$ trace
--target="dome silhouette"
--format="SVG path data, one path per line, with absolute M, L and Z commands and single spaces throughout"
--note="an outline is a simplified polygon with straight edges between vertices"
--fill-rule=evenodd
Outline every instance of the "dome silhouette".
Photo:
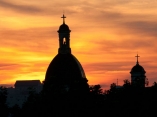
M 65 24 L 65 22 L 64 18 L 66 18 L 63 13 L 63 16 L 63 23 L 59 28 L 58 32 L 59 36 L 59 44 L 58 53 L 53 59 L 50 63 L 47 69 L 45 77 L 44 86 L 44 90 L 47 90 L 52 89 L 50 92 L 53 90 L 53 92 L 59 92 L 61 93 L 62 91 L 68 92 L 72 92 L 79 93 L 77 92 L 85 93 L 89 92 L 89 88 L 88 81 L 86 78 L 83 68 L 80 63 L 75 56 L 71 54 L 70 41 L 70 32 L 71 32 L 68 26 L 68 25 Z M 60 90 L 61 91 L 56 91 L 58 90 Z
M 139 62 L 138 59 L 140 56 L 139 57 L 137 53 L 137 56 L 134 57 L 137 57 L 137 61 L 135 66 L 133 66 L 130 72 L 131 76 L 131 84 L 136 87 L 145 87 L 146 76 L 145 75 L 146 71 L 144 69 L 140 64 L 139 66 Z
M 58 33 L 59 32 L 70 31 L 69 26 L 64 23 L 59 27 Z
M 141 65 L 137 64 L 132 68 L 130 73 L 137 72 L 141 72 L 146 73 L 144 69 Z
M 59 80 L 58 82 L 63 81 L 61 82 L 68 83 L 70 80 L 71 84 L 72 82 L 76 82 L 81 79 L 87 80 L 86 79 L 86 77 L 83 69 L 79 61 L 71 54 L 57 54 L 54 58 L 49 65 L 48 69 L 47 69 L 45 81 L 51 81 L 51 79 L 54 79 L 55 81 Z M 52 82 L 53 84 L 54 82 L 54 81 Z

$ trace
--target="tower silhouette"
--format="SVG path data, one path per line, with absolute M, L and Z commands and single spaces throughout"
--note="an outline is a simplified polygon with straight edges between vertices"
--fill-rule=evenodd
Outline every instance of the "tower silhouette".
M 131 76 L 131 84 L 137 86 L 141 87 L 145 87 L 145 82 L 146 78 L 145 74 L 146 72 L 142 66 L 140 65 L 139 64 L 139 60 L 138 59 L 140 56 L 139 57 L 137 53 L 137 56 L 134 57 L 137 57 L 137 61 L 135 66 L 132 68 L 130 72 Z
M 60 26 L 58 32 L 57 30 L 59 37 L 59 46 L 58 53 L 54 58 L 49 65 L 47 70 L 46 73 L 44 84 L 44 90 L 48 90 L 56 94 L 73 92 L 74 93 L 84 93 L 89 92 L 88 80 L 86 78 L 83 68 L 80 63 L 75 56 L 71 54 L 70 41 L 70 34 L 71 30 L 70 30 L 68 25 L 66 24 L 65 23 L 65 18 L 64 13 L 63 16 L 60 18 L 63 18 L 63 24 Z

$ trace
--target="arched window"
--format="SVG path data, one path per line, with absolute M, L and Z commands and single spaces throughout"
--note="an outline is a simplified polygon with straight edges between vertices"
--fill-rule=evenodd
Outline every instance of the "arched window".
M 66 39 L 64 37 L 63 39 L 63 43 L 65 46 L 66 42 Z

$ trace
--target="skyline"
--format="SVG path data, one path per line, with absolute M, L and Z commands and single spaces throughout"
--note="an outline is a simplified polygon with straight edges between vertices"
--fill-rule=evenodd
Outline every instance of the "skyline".
M 90 85 L 99 84 L 104 88 L 108 88 L 112 82 L 116 83 L 119 78 L 119 85 L 123 84 L 123 80 L 131 78 L 130 72 L 132 67 L 136 64 L 136 60 L 135 56 L 139 53 L 139 64 L 144 67 L 150 85 L 152 85 L 154 81 L 157 81 L 156 71 L 157 67 L 157 57 L 156 53 L 157 49 L 157 45 L 156 41 L 157 35 L 157 13 L 155 12 L 157 9 L 157 1 L 153 0 L 152 1 L 144 0 L 119 0 L 110 2 L 109 0 L 102 1 L 100 0 L 84 1 L 86 0 L 75 1 L 65 0 L 61 2 L 56 0 L 52 1 L 48 0 L 46 2 L 39 0 L 30 1 L 22 0 L 24 1 L 16 0 L 0 0 L 0 43 L 0 84 L 14 84 L 15 80 L 37 79 L 44 80 L 46 71 L 49 64 L 58 52 L 58 35 L 57 31 L 62 23 L 61 17 L 64 10 L 66 18 L 66 23 L 72 31 L 71 34 L 71 45 L 72 53 L 80 62 L 84 69 L 85 73 Z

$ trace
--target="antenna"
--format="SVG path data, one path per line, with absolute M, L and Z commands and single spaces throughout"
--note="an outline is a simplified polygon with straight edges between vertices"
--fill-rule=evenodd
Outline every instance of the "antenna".
M 117 87 L 118 85 L 118 78 L 117 80 Z

